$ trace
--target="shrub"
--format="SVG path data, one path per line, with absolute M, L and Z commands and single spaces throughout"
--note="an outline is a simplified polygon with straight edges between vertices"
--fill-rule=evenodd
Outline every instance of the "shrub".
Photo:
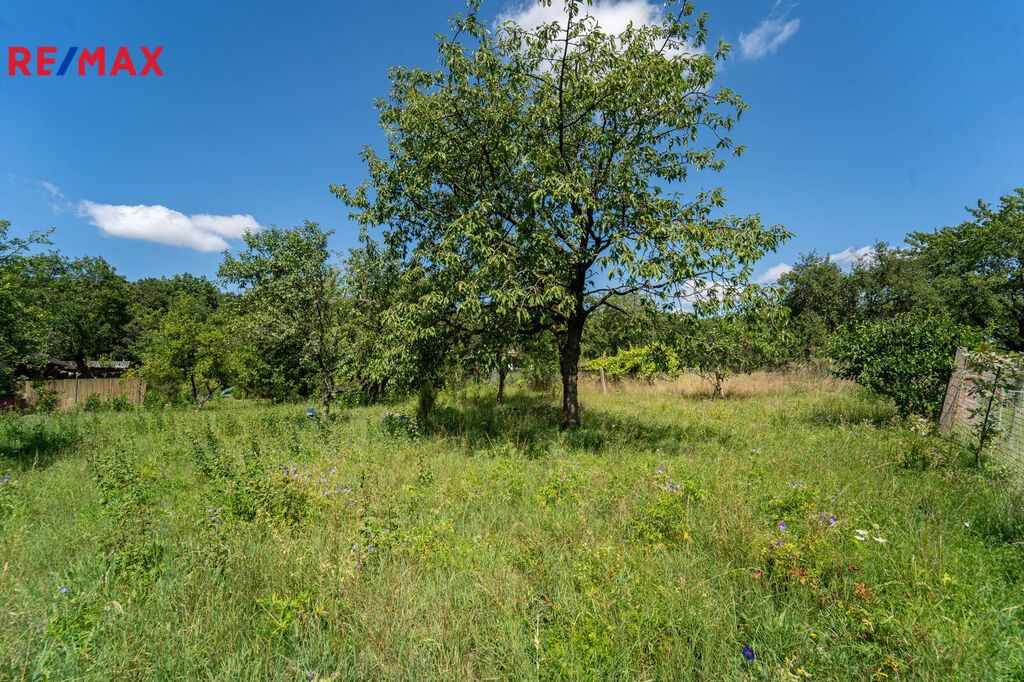
M 673 377 L 678 375 L 680 370 L 680 364 L 675 352 L 661 343 L 654 343 L 647 346 L 619 351 L 615 356 L 597 358 L 585 364 L 584 369 L 596 371 L 604 367 L 606 374 L 610 377 L 629 375 L 644 378 L 653 378 L 658 376 Z
M 407 438 L 414 438 L 419 434 L 418 422 L 416 418 L 405 415 L 386 411 L 381 417 L 378 423 L 380 430 L 385 436 L 392 437 L 403 436 Z
M 944 316 L 924 316 L 912 314 L 900 314 L 890 319 L 868 324 L 860 323 L 843 328 L 830 339 L 827 352 L 837 366 L 836 375 L 854 381 L 877 393 L 892 398 L 900 415 L 919 414 L 934 420 L 940 412 L 945 390 L 952 371 L 957 346 L 970 345 L 974 332 Z

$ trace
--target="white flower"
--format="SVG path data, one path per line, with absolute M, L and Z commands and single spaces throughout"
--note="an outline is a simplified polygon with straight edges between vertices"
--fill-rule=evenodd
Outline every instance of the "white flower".
M 880 537 L 873 537 L 874 540 L 880 543 L 884 543 L 888 541 L 884 538 Z
M 965 527 L 970 527 L 970 523 L 969 521 L 965 521 L 964 524 Z
M 866 536 L 858 536 L 860 535 L 854 537 L 854 539 L 862 542 L 866 540 L 867 539 Z
M 856 529 L 856 533 L 860 535 L 865 535 L 865 537 L 868 533 L 868 531 L 861 529 Z

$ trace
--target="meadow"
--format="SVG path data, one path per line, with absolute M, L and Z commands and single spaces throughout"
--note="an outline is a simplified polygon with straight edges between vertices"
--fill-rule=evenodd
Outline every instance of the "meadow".
M 7 679 L 546 679 L 1024 679 L 1024 522 L 1019 493 L 997 470 L 975 471 L 971 454 L 895 421 L 893 407 L 854 385 L 819 376 L 778 374 L 734 378 L 724 400 L 709 401 L 695 380 L 582 388 L 583 427 L 562 432 L 557 395 L 514 386 L 496 408 L 493 386 L 477 385 L 442 394 L 431 414 L 415 419 L 416 403 L 342 410 L 331 424 L 307 419 L 304 406 L 221 399 L 201 409 L 158 408 L 2 417 L 0 426 L 0 677 Z

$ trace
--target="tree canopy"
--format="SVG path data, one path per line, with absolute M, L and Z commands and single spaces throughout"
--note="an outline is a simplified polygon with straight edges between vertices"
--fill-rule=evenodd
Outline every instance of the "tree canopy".
M 935 286 L 941 293 L 950 311 L 974 326 L 985 329 L 1001 346 L 1017 352 L 1024 351 L 1024 188 L 1017 188 L 1014 193 L 1001 197 L 998 209 L 979 200 L 977 206 L 967 209 L 974 219 L 955 226 L 949 226 L 929 232 L 913 232 L 906 240 L 915 249 Z

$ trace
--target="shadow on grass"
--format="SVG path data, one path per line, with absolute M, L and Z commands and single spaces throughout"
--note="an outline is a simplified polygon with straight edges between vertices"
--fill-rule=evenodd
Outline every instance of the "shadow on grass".
M 653 419 L 643 420 L 590 407 L 581 414 L 582 426 L 577 430 L 561 431 L 562 410 L 541 396 L 517 395 L 508 397 L 501 407 L 496 406 L 491 396 L 475 396 L 463 398 L 457 407 L 449 406 L 437 409 L 426 422 L 426 433 L 445 438 L 459 440 L 467 451 L 477 452 L 508 443 L 530 456 L 539 456 L 562 449 L 599 451 L 613 445 L 636 449 L 663 450 L 670 454 L 681 449 L 698 444 L 735 445 L 737 437 L 727 431 L 706 423 L 692 424 L 668 424 Z
M 6 416 L 0 419 L 0 467 L 8 466 L 12 464 L 22 469 L 37 468 L 45 468 L 61 457 L 64 452 L 74 448 L 81 440 L 78 430 L 69 421 L 31 415 L 29 416 Z

